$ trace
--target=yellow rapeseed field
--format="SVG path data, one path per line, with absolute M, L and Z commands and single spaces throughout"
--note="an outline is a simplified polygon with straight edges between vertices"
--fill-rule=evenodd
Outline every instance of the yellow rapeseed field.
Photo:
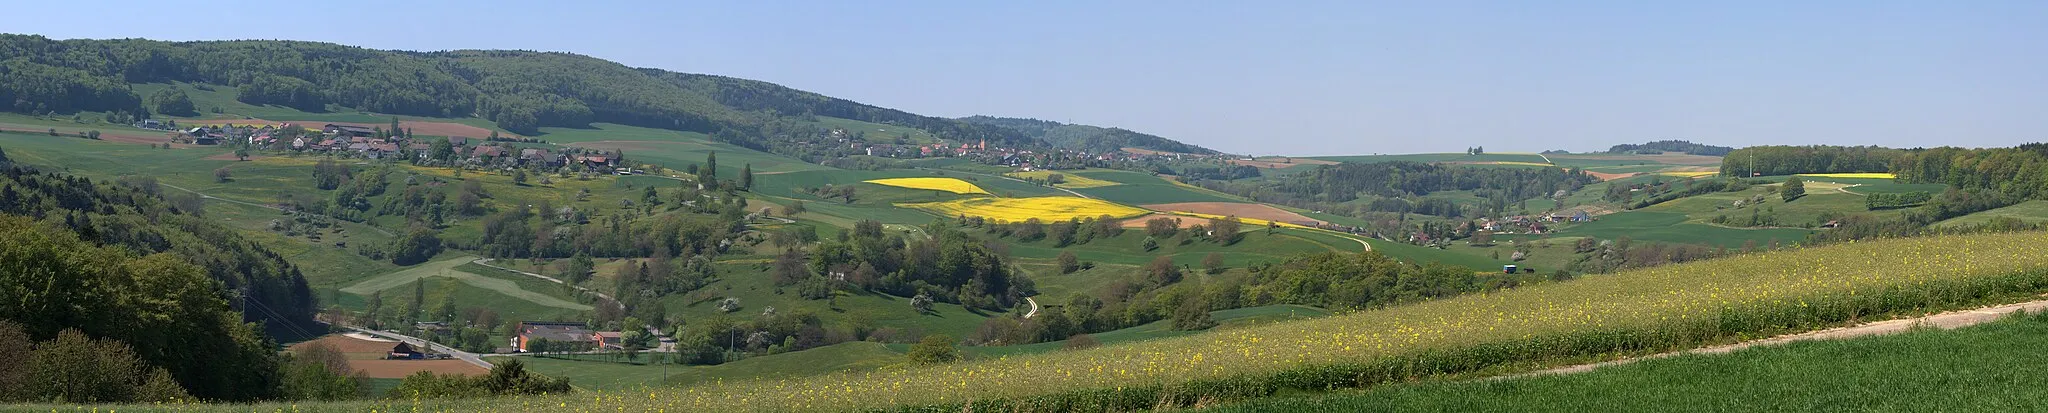
M 1897 179 L 1896 175 L 1891 173 L 1827 173 L 1825 174 L 1799 174 L 1799 176 L 1805 176 L 1829 178 L 1877 179 Z
M 1152 212 L 1147 210 L 1095 199 L 1060 196 L 1048 197 L 1018 198 L 977 198 L 942 202 L 898 204 L 898 206 L 928 211 L 945 217 L 964 216 L 980 217 L 1001 222 L 1020 222 L 1033 218 L 1046 222 L 1069 220 L 1073 218 L 1091 218 L 1107 215 L 1116 218 L 1126 218 L 1139 216 Z
M 864 182 L 882 185 L 916 189 L 932 190 L 950 192 L 958 194 L 990 194 L 987 191 L 971 183 L 955 178 L 929 177 L 915 177 L 911 178 L 892 178 L 868 180 Z
M 1005 174 L 1012 177 L 1045 180 L 1052 174 L 1061 174 L 1065 182 L 1054 186 L 1064 188 L 1075 189 L 1103 187 L 1121 185 L 1118 182 L 1096 179 L 1069 173 L 1064 173 L 1056 171 L 1036 170 L 1025 172 L 1013 172 Z

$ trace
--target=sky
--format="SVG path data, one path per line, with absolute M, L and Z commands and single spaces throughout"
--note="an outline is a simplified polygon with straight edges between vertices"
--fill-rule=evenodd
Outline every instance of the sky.
M 923 115 L 1023 117 L 1131 129 L 1240 154 L 1322 155 L 1461 151 L 1477 145 L 1491 152 L 1594 151 L 1615 144 L 1675 138 L 1720 145 L 1811 144 L 1990 147 L 2048 140 L 2048 1 L 1543 1 L 1537 2 L 1221 1 L 815 1 L 320 1 L 86 1 L 16 3 L 0 31 L 62 38 L 146 38 L 164 40 L 289 39 L 403 50 L 512 49 L 573 52 L 636 66 L 755 79 Z

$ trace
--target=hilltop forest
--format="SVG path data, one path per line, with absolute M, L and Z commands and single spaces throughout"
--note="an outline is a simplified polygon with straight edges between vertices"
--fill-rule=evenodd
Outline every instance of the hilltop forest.
M 789 133 L 775 126 L 779 119 L 825 116 L 912 127 L 949 139 L 1015 146 L 1061 146 L 1073 148 L 1113 148 L 1124 145 L 1182 152 L 1214 152 L 1161 138 L 1122 130 L 1084 127 L 1083 137 L 969 121 L 923 116 L 745 79 L 628 67 L 614 62 L 568 53 L 492 50 L 429 52 L 385 51 L 325 43 L 290 41 L 167 42 L 135 39 L 111 40 L 52 40 L 40 36 L 0 34 L 0 110 L 32 114 L 69 113 L 82 110 L 122 113 L 141 119 L 150 115 L 144 98 L 129 90 L 128 84 L 179 81 L 239 87 L 238 100 L 249 104 L 285 106 L 313 113 L 349 109 L 389 114 L 451 118 L 480 117 L 514 133 L 537 134 L 540 127 L 581 127 L 600 122 L 712 134 L 719 140 L 761 150 L 774 149 L 767 141 Z
M 1129 147 L 1167 152 L 1198 154 L 1215 154 L 1219 152 L 1207 148 L 1183 143 L 1161 137 L 1123 129 L 1064 123 L 1043 120 L 984 116 L 975 116 L 959 119 L 967 123 L 996 126 L 1017 130 L 1058 147 L 1078 149 L 1094 152 L 1110 152 Z

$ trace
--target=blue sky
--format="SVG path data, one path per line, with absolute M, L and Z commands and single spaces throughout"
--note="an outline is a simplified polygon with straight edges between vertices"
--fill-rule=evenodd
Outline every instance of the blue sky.
M 1595 150 L 1617 143 L 1676 138 L 1723 145 L 1810 144 L 2007 146 L 2048 139 L 2048 1 L 1566 2 L 1165 2 L 978 2 L 946 1 L 834 2 L 509 1 L 495 2 L 389 1 L 258 2 L 153 0 L 42 2 L 12 5 L 5 31 L 58 38 L 283 39 L 335 42 L 385 50 L 518 49 L 574 52 L 645 67 L 755 79 L 934 116 L 1001 115 L 1124 127 L 1237 153 L 1310 155 L 1460 151 L 1474 145 L 1494 151 Z

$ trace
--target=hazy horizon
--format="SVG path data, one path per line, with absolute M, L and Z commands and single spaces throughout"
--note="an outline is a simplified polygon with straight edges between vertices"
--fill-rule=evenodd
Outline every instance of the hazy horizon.
M 117 1 L 22 5 L 26 17 L 3 31 L 59 38 L 144 38 L 176 41 L 254 39 L 301 40 L 398 50 L 511 49 L 570 52 L 642 67 L 747 78 L 925 115 L 1018 117 L 1126 128 L 1234 153 L 1316 155 L 1459 151 L 1474 145 L 1496 152 L 1587 151 L 1619 144 L 1676 138 L 1717 145 L 1804 144 L 2001 147 L 2048 139 L 2041 113 L 2048 113 L 2047 3 L 2013 1 L 1948 4 L 1905 2 L 1682 4 L 1609 2 L 1384 4 L 1347 2 L 1235 5 L 1041 3 L 1002 5 L 911 2 L 884 4 L 685 4 L 626 2 L 558 8 L 539 2 L 454 3 L 363 1 L 344 9 L 254 2 Z

